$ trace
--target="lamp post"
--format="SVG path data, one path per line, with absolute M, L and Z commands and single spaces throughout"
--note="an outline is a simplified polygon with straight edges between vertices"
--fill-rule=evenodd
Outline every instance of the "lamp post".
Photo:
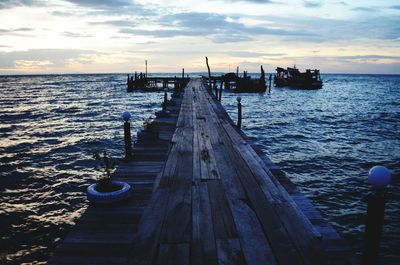
M 125 159 L 129 159 L 132 158 L 132 152 L 131 133 L 130 124 L 129 119 L 130 121 L 131 116 L 130 112 L 126 111 L 125 111 L 121 114 L 123 121 L 124 119 L 124 133 L 125 151 Z
M 238 111 L 238 115 L 237 126 L 239 130 L 241 129 L 242 119 L 242 111 L 241 98 L 239 95 L 236 99 L 237 101 Z
M 368 177 L 368 181 L 372 186 L 374 190 L 374 193 L 368 196 L 367 199 L 368 204 L 367 215 L 365 231 L 365 243 L 363 255 L 362 260 L 362 265 L 374 265 L 378 264 L 379 251 L 383 224 L 386 199 L 384 192 L 385 187 L 390 183 L 391 179 L 391 173 L 386 167 L 380 166 L 375 166 L 370 169 Z

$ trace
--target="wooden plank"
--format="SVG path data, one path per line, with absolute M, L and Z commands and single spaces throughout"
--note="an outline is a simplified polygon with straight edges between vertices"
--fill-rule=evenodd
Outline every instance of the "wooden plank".
M 181 159 L 189 154 L 190 150 L 184 150 L 189 146 L 190 149 L 193 139 L 192 131 L 193 123 L 190 117 L 186 114 L 188 110 L 192 115 L 192 107 L 186 96 L 181 105 L 180 114 L 178 118 L 177 125 L 172 141 L 172 146 L 159 185 L 154 194 L 152 199 L 143 214 L 139 226 L 137 236 L 135 242 L 135 247 L 129 264 L 151 265 L 155 262 L 161 238 L 166 242 L 173 242 L 176 238 L 168 230 L 168 225 L 164 226 L 164 222 L 168 224 L 174 218 L 173 213 L 180 210 L 180 207 L 178 198 L 191 198 L 184 192 L 179 194 L 175 194 L 175 197 L 170 199 L 173 194 L 172 190 L 182 185 L 186 186 L 187 180 L 191 181 L 191 172 L 184 176 L 180 175 L 176 176 L 177 168 L 182 167 Z M 186 236 L 185 229 L 177 227 L 179 223 L 175 223 L 174 230 L 180 232 L 178 235 L 179 239 Z M 183 202 L 182 206 L 187 208 L 187 202 Z M 184 94 L 188 94 L 190 90 L 186 89 Z M 189 158 L 189 163 L 193 163 L 190 155 Z M 189 220 L 191 219 L 189 213 Z
M 225 149 L 223 144 L 217 144 L 212 146 L 213 148 L 217 163 L 218 172 L 222 172 L 221 182 L 222 182 L 224 188 L 228 191 L 234 193 L 234 198 L 241 199 L 245 199 L 247 198 L 245 193 L 238 178 L 237 173 L 235 169 L 234 162 L 229 160 L 224 149 Z
M 191 260 L 193 265 L 199 265 L 208 264 L 213 265 L 217 264 L 217 254 L 215 242 L 213 223 L 211 215 L 211 211 L 208 190 L 206 182 L 197 182 L 192 188 L 192 230 L 191 253 Z
M 189 265 L 190 263 L 190 248 L 189 244 L 161 244 L 159 250 L 157 262 L 158 265 Z
M 193 108 L 192 119 L 193 117 L 194 122 L 193 129 L 194 133 L 193 138 L 193 180 L 198 182 L 201 178 L 201 166 L 200 147 L 198 131 L 198 126 L 196 120 L 196 115 L 195 108 Z
M 207 183 L 210 198 L 211 206 L 211 212 L 213 220 L 215 235 L 217 239 L 229 238 L 233 239 L 238 237 L 234 221 L 233 220 L 231 210 L 225 194 L 225 190 L 222 188 L 220 180 L 208 180 Z
M 220 265 L 240 265 L 245 264 L 245 263 L 240 243 L 239 239 L 235 238 L 225 238 L 223 239 L 217 239 L 217 243 L 218 263 Z

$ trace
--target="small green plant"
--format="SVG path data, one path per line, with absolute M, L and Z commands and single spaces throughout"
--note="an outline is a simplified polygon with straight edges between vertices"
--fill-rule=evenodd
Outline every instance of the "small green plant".
M 114 169 L 116 164 L 115 160 L 109 157 L 106 150 L 104 150 L 102 154 L 102 156 L 100 152 L 94 152 L 93 157 L 97 163 L 96 169 L 102 172 L 101 176 L 98 177 L 97 180 L 96 190 L 100 192 L 110 192 L 115 191 L 119 189 L 119 187 L 113 184 L 111 180 L 111 173 L 113 169 Z

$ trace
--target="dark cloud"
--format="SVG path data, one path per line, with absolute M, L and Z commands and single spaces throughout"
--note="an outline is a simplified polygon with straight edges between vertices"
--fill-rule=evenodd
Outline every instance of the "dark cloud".
M 75 59 L 79 60 L 80 57 L 85 54 L 93 54 L 93 51 L 85 50 L 63 49 L 31 49 L 33 50 L 22 51 L 4 52 L 0 52 L 0 68 L 7 69 L 7 68 L 11 69 L 15 67 L 17 61 L 25 61 L 38 62 L 47 61 L 51 62 L 53 67 L 60 67 L 64 66 L 67 60 L 71 59 Z
M 376 14 L 372 14 L 367 17 L 359 16 L 349 19 L 336 19 L 309 17 L 295 17 L 259 16 L 254 17 L 254 19 L 263 20 L 268 20 L 286 29 L 290 32 L 310 32 L 315 33 L 301 36 L 301 38 L 295 35 L 291 36 L 288 34 L 284 40 L 294 42 L 325 43 L 334 43 L 338 42 L 349 43 L 349 41 L 364 40 L 377 40 L 381 41 L 392 40 L 399 40 L 400 34 L 400 16 L 384 16 L 379 13 Z
M 391 9 L 400 10 L 400 5 L 394 5 L 392 6 L 388 7 Z
M 120 33 L 158 37 L 162 38 L 180 36 L 206 36 L 219 43 L 226 42 L 235 42 L 252 40 L 255 36 L 264 35 L 287 36 L 313 36 L 314 34 L 303 31 L 295 31 L 257 26 L 247 26 L 241 23 L 237 22 L 238 18 L 225 16 L 225 15 L 210 13 L 189 12 L 187 13 L 180 13 L 163 16 L 156 22 L 165 29 L 159 30 L 150 30 L 134 28 L 121 28 Z
M 34 4 L 36 2 L 32 0 L 1 0 L 0 3 L 0 9 L 7 9 L 16 7 L 21 6 L 29 6 Z
M 322 6 L 323 5 L 323 1 L 316 1 L 304 0 L 303 3 L 304 6 L 308 8 L 318 8 Z

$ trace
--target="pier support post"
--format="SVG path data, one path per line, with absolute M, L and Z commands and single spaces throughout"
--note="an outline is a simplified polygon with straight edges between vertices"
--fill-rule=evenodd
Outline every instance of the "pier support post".
M 129 121 L 131 117 L 131 114 L 127 111 L 126 111 L 122 113 L 122 117 L 124 121 L 124 133 L 125 151 L 125 159 L 129 160 L 130 159 L 132 158 L 132 149 L 131 134 L 130 123 Z
M 272 78 L 272 74 L 270 74 L 269 79 L 269 93 L 271 93 L 271 86 Z
M 390 183 L 391 179 L 391 174 L 389 170 L 385 167 L 381 166 L 376 166 L 371 168 L 369 172 L 368 181 L 374 188 L 374 193 L 367 197 L 368 206 L 365 230 L 365 239 L 364 250 L 362 260 L 362 265 L 378 265 L 379 252 L 384 216 L 386 198 L 384 194 L 384 188 Z
M 238 109 L 238 113 L 237 126 L 239 130 L 241 129 L 242 119 L 242 111 L 241 98 L 239 95 L 237 98 L 238 105 L 237 103 Z
M 219 95 L 219 102 L 221 102 L 222 94 L 223 85 L 223 81 L 222 80 L 220 84 Z
M 164 100 L 162 106 L 162 110 L 165 111 L 166 109 L 168 97 L 167 99 L 167 88 L 165 88 L 164 91 Z

